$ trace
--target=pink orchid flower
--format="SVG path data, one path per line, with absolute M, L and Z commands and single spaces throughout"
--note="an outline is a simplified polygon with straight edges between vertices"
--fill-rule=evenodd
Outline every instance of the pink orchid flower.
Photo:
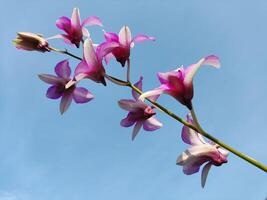
M 56 25 L 59 29 L 63 30 L 66 34 L 63 34 L 57 35 L 53 38 L 63 38 L 66 43 L 76 45 L 77 48 L 79 48 L 80 43 L 83 39 L 83 36 L 89 37 L 90 35 L 88 31 L 85 27 L 86 26 L 90 26 L 94 25 L 103 26 L 101 21 L 98 17 L 94 16 L 93 16 L 86 18 L 81 24 L 79 9 L 74 7 L 71 19 L 65 16 L 61 17 L 56 21 Z
M 117 61 L 121 63 L 122 66 L 125 66 L 126 61 L 128 61 L 130 56 L 130 51 L 131 47 L 133 47 L 135 42 L 142 42 L 148 40 L 156 41 L 154 37 L 152 37 L 140 34 L 136 36 L 133 39 L 131 36 L 131 32 L 128 26 L 123 26 L 120 31 L 118 35 L 115 33 L 109 32 L 105 32 L 104 36 L 105 36 L 107 42 L 114 42 L 118 44 L 118 47 L 114 48 L 112 52 L 105 57 L 106 63 L 108 63 L 111 58 L 114 57 L 115 57 Z
M 133 101 L 132 99 L 123 99 L 118 102 L 119 106 L 123 109 L 129 112 L 126 118 L 122 119 L 120 124 L 124 127 L 129 127 L 134 125 L 134 128 L 132 134 L 132 140 L 134 140 L 143 125 L 143 129 L 147 131 L 154 131 L 158 129 L 162 126 L 162 123 L 157 120 L 154 116 L 156 114 L 153 109 L 153 108 L 147 105 L 142 101 L 138 100 L 138 99 L 140 95 L 132 89 L 132 96 L 134 97 Z M 142 90 L 142 77 L 140 77 L 140 80 L 134 85 L 141 90 Z
M 46 74 L 42 74 L 38 75 L 41 80 L 47 83 L 52 85 L 52 86 L 48 88 L 46 95 L 48 98 L 53 99 L 57 99 L 61 97 L 60 107 L 60 111 L 62 115 L 69 107 L 72 101 L 72 99 L 77 103 L 84 103 L 88 102 L 93 99 L 93 95 L 86 89 L 82 87 L 76 87 L 76 85 L 75 84 L 70 87 L 66 89 L 65 87 L 67 83 L 72 79 L 70 78 L 71 72 L 71 68 L 70 68 L 68 60 L 63 60 L 57 64 L 55 68 L 55 72 L 57 76 L 53 75 Z
M 206 142 L 202 136 L 198 133 L 192 129 L 188 128 L 187 126 L 183 126 L 182 133 L 182 140 L 186 143 L 192 145 L 179 156 L 176 163 L 179 165 L 183 166 L 183 170 L 184 174 L 189 175 L 193 174 L 199 171 L 200 167 L 205 163 L 207 164 L 202 168 L 201 184 L 204 188 L 207 177 L 209 171 L 212 165 L 219 166 L 227 162 L 228 151 L 227 151 L 216 144 L 211 142 Z M 190 115 L 188 113 L 187 118 L 188 122 L 195 125 L 195 123 Z
M 151 91 L 145 92 L 147 93 L 142 94 L 140 98 L 143 99 L 146 97 L 152 96 L 159 95 L 163 93 L 170 95 L 191 110 L 192 106 L 191 101 L 193 97 L 193 78 L 200 67 L 204 65 L 209 65 L 219 69 L 220 65 L 220 62 L 218 57 L 213 55 L 210 55 L 200 60 L 195 64 L 190 65 L 190 66 L 185 69 L 181 67 L 173 71 L 168 72 L 164 73 L 158 73 L 158 78 L 162 85 L 159 87 Z
M 118 44 L 114 43 L 103 43 L 99 45 L 96 49 L 93 47 L 93 43 L 91 39 L 86 39 L 84 43 L 84 48 L 83 53 L 84 51 L 84 57 L 82 61 L 80 62 L 75 70 L 75 78 L 68 83 L 67 87 L 68 87 L 85 78 L 88 78 L 98 83 L 103 83 L 101 84 L 106 85 L 106 82 L 104 77 L 105 75 L 105 70 L 102 63 L 104 56 L 111 52 L 112 48 Z

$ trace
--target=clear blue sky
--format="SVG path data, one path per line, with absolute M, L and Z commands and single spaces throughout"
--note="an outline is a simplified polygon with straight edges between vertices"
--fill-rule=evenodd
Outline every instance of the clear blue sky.
M 263 0 L 248 1 L 180 0 L 159 1 L 161 0 L 133 1 L 114 0 L 110 1 L 98 0 L 57 1 L 53 0 L 28 0 L 24 1 L 11 0 L 3 1 L 0 17 L 0 53 L 0 89 L 1 93 L 0 100 L 0 200 L 118 200 L 122 199 L 133 200 L 176 200 L 181 199 L 200 200 L 226 200 L 247 199 L 262 200 L 267 197 L 267 175 L 261 171 L 233 155 L 229 155 L 229 163 L 221 167 L 212 169 L 204 191 L 200 185 L 200 174 L 189 176 L 182 174 L 182 168 L 175 165 L 176 158 L 187 147 L 180 139 L 181 125 L 161 113 L 157 116 L 165 125 L 157 132 L 141 132 L 133 143 L 131 139 L 131 129 L 121 128 L 118 122 L 127 114 L 117 106 L 117 99 L 131 97 L 130 90 L 109 84 L 107 88 L 88 81 L 82 82 L 97 97 L 86 105 L 72 105 L 64 116 L 59 115 L 58 102 L 50 100 L 45 97 L 47 86 L 37 78 L 37 73 L 52 73 L 56 63 L 66 57 L 49 53 L 43 54 L 18 51 L 10 43 L 17 31 L 31 31 L 51 36 L 59 32 L 55 26 L 56 19 L 63 15 L 70 16 L 74 6 L 80 8 L 82 18 L 92 15 L 97 15 L 103 20 L 106 30 L 116 32 L 124 25 L 129 25 L 133 34 L 142 33 L 153 35 L 157 38 L 156 43 L 148 42 L 136 45 L 132 52 L 132 76 L 136 81 L 142 73 L 144 77 L 144 89 L 149 90 L 159 85 L 155 74 L 159 71 L 167 71 L 181 65 L 187 65 L 195 62 L 205 55 L 216 54 L 221 58 L 222 66 L 220 70 L 204 67 L 200 70 L 195 79 L 195 93 L 194 104 L 201 123 L 206 130 L 236 148 L 267 164 L 267 127 L 267 2 Z M 159 101 L 183 117 L 187 111 L 174 100 L 165 96 Z M 108 73 L 119 76 L 123 74 L 121 67 L 113 61 L 107 68 Z M 91 31 L 97 43 L 103 39 L 101 30 L 95 26 Z M 61 41 L 54 41 L 54 46 L 65 47 Z M 71 59 L 73 69 L 78 62 Z

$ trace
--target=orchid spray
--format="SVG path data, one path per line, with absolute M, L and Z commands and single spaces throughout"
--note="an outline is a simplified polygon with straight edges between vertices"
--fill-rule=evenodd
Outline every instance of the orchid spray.
M 130 66 L 131 48 L 138 42 L 142 42 L 148 40 L 155 41 L 155 37 L 139 34 L 132 38 L 129 26 L 123 26 L 118 34 L 107 31 L 103 28 L 104 41 L 98 45 L 94 44 L 89 32 L 85 27 L 93 25 L 103 27 L 102 21 L 97 16 L 92 16 L 87 18 L 81 23 L 79 8 L 74 8 L 71 18 L 64 16 L 59 18 L 56 22 L 56 26 L 64 32 L 54 36 L 46 38 L 41 35 L 28 32 L 18 32 L 17 38 L 13 40 L 15 46 L 19 49 L 28 51 L 49 52 L 55 52 L 69 56 L 79 61 L 74 71 L 73 77 L 71 77 L 71 70 L 68 59 L 61 61 L 56 65 L 55 70 L 56 75 L 44 74 L 40 74 L 39 78 L 46 83 L 51 85 L 47 91 L 46 96 L 51 99 L 60 99 L 60 114 L 66 112 L 72 101 L 80 104 L 87 103 L 95 97 L 85 88 L 78 86 L 81 80 L 88 80 L 105 85 L 107 80 L 119 86 L 128 87 L 132 90 L 133 99 L 122 99 L 118 101 L 119 107 L 128 112 L 127 116 L 120 122 L 121 126 L 126 127 L 134 126 L 131 137 L 133 141 L 142 128 L 146 131 L 155 131 L 162 127 L 162 123 L 155 118 L 156 111 L 161 111 L 178 122 L 182 123 L 183 127 L 181 133 L 183 141 L 191 146 L 178 156 L 176 164 L 183 167 L 183 172 L 188 175 L 198 172 L 203 164 L 201 179 L 202 188 L 205 185 L 208 173 L 212 166 L 220 166 L 228 162 L 228 154 L 232 153 L 267 173 L 267 166 L 229 146 L 211 135 L 204 130 L 199 123 L 195 112 L 193 108 L 192 100 L 194 95 L 193 79 L 197 71 L 203 66 L 211 66 L 215 68 L 220 68 L 220 58 L 214 55 L 208 55 L 187 67 L 182 66 L 168 72 L 158 73 L 158 78 L 161 84 L 158 88 L 142 93 L 143 76 L 136 83 L 132 85 L 130 74 Z M 171 96 L 188 109 L 189 113 L 186 119 L 181 118 L 156 101 L 163 93 Z M 106 73 L 104 62 L 108 65 L 111 58 L 115 58 L 118 63 L 123 67 L 126 65 L 127 70 L 126 77 L 123 79 L 111 76 Z M 83 56 L 78 56 L 73 54 L 66 50 L 62 50 L 51 46 L 48 41 L 57 38 L 61 38 L 67 45 L 83 49 Z

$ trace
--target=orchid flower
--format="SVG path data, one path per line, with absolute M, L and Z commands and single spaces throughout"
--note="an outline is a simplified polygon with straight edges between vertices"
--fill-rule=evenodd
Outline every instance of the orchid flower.
M 90 35 L 88 31 L 85 27 L 86 26 L 90 26 L 94 25 L 103 26 L 101 21 L 98 17 L 94 16 L 93 16 L 86 18 L 81 24 L 79 9 L 74 7 L 71 19 L 65 16 L 61 17 L 56 21 L 56 25 L 59 29 L 63 30 L 66 34 L 63 34 L 57 35 L 51 38 L 63 38 L 66 43 L 76 45 L 77 48 L 79 48 L 80 43 L 83 39 L 83 36 L 89 37 Z
M 20 32 L 18 33 L 17 34 L 17 38 L 13 40 L 14 45 L 15 43 L 16 48 L 25 50 L 30 51 L 38 51 L 43 52 L 50 51 L 47 40 L 45 38 L 44 39 L 42 35 L 28 32 Z
M 72 99 L 77 103 L 84 103 L 88 102 L 93 99 L 93 95 L 86 89 L 82 87 L 76 87 L 76 85 L 75 84 L 70 87 L 66 89 L 65 87 L 67 83 L 72 79 L 70 78 L 71 72 L 71 68 L 70 68 L 68 60 L 63 60 L 57 64 L 55 68 L 55 72 L 57 76 L 53 75 L 45 74 L 40 74 L 39 77 L 41 80 L 47 83 L 52 85 L 52 86 L 48 88 L 46 95 L 48 98 L 53 99 L 57 99 L 61 97 L 60 108 L 61 115 L 62 114 L 67 110 L 70 105 L 72 101 Z
M 154 116 L 156 114 L 153 109 L 153 108 L 147 105 L 142 101 L 139 100 L 139 95 L 136 91 L 132 90 L 132 95 L 135 99 L 123 99 L 118 102 L 119 106 L 123 109 L 129 112 L 126 118 L 122 119 L 120 124 L 124 127 L 129 127 L 134 125 L 134 128 L 132 134 L 132 140 L 134 140 L 143 125 L 143 129 L 147 131 L 154 131 L 158 129 L 162 126 L 162 123 L 157 120 Z M 142 77 L 140 77 L 140 79 L 136 84 L 135 82 L 135 86 L 141 90 L 142 90 Z
M 159 95 L 163 93 L 170 95 L 191 110 L 192 106 L 191 101 L 193 97 L 193 79 L 197 71 L 201 66 L 205 65 L 209 65 L 219 69 L 220 65 L 220 62 L 218 57 L 213 55 L 211 55 L 204 58 L 203 58 L 196 63 L 191 65 L 185 69 L 181 67 L 173 71 L 168 72 L 164 73 L 158 73 L 158 78 L 162 85 L 159 87 L 153 90 L 143 93 L 140 98 L 141 99 L 151 96 Z
M 183 166 L 183 171 L 186 175 L 190 175 L 195 173 L 199 171 L 200 167 L 205 163 L 205 165 L 202 170 L 201 183 L 202 187 L 204 187 L 208 173 L 212 165 L 219 166 L 227 162 L 228 151 L 222 148 L 217 144 L 210 142 L 206 142 L 200 134 L 186 126 L 183 126 L 182 133 L 182 140 L 186 143 L 192 145 L 179 156 L 176 163 L 179 165 Z M 190 114 L 187 114 L 187 121 L 192 124 L 196 125 L 192 118 Z
M 88 78 L 98 83 L 103 83 L 101 84 L 106 85 L 106 82 L 104 77 L 105 75 L 105 70 L 102 63 L 103 57 L 110 52 L 113 47 L 117 45 L 116 43 L 105 43 L 101 44 L 95 49 L 93 46 L 92 40 L 90 39 L 86 39 L 84 43 L 84 50 L 83 48 L 84 57 L 82 61 L 80 62 L 75 70 L 75 75 L 74 80 L 72 80 L 67 84 L 67 88 L 79 81 L 85 78 Z
M 152 37 L 140 34 L 136 36 L 133 39 L 131 36 L 131 32 L 128 26 L 123 26 L 120 31 L 118 35 L 115 33 L 109 32 L 105 32 L 104 35 L 105 37 L 107 42 L 116 42 L 118 45 L 118 47 L 114 48 L 112 52 L 113 53 L 108 54 L 105 58 L 106 63 L 108 63 L 111 58 L 114 57 L 115 57 L 117 61 L 121 63 L 122 66 L 125 66 L 126 61 L 128 61 L 130 56 L 130 51 L 131 47 L 133 47 L 135 42 L 142 42 L 148 40 L 156 41 L 154 37 Z

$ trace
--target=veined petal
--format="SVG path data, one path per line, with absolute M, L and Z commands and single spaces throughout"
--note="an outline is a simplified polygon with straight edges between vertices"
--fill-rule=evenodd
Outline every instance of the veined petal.
M 82 26 L 90 26 L 97 25 L 102 27 L 103 25 L 101 19 L 96 16 L 91 16 L 87 18 L 82 22 Z
M 137 101 L 129 99 L 120 99 L 122 100 L 118 101 L 118 105 L 121 106 L 119 107 L 127 111 L 135 111 L 136 109 L 145 108 L 146 106 L 143 102 L 139 101 Z
M 142 121 L 140 121 L 136 122 L 136 123 L 133 130 L 132 135 L 132 142 L 134 140 L 141 128 L 143 123 Z
M 71 23 L 72 27 L 76 29 L 77 30 L 81 29 L 81 23 L 79 10 L 78 8 L 74 8 L 73 11 L 71 19 Z
M 121 120 L 120 125 L 124 127 L 129 127 L 133 125 L 136 121 L 131 119 L 131 116 L 130 118 L 131 113 L 128 113 L 127 117 Z
M 215 68 L 219 68 L 220 66 L 220 62 L 218 57 L 213 55 L 212 55 L 205 57 L 200 60 L 195 64 L 190 65 L 187 69 L 186 68 L 185 75 L 184 83 L 187 87 L 188 86 L 192 85 L 193 78 L 199 68 L 204 65 L 209 65 L 215 67 Z
M 114 42 L 118 42 L 119 44 L 119 36 L 115 33 L 109 32 L 105 32 L 104 30 L 104 36 L 107 41 Z
M 94 96 L 86 89 L 82 87 L 76 87 L 73 92 L 73 98 L 76 103 L 84 103 L 88 102 L 94 98 Z
M 148 119 L 144 121 L 143 126 L 144 130 L 149 131 L 154 131 L 162 127 L 163 124 L 156 119 L 156 118 L 152 116 L 153 117 L 151 117 Z
M 63 78 L 52 75 L 46 74 L 39 74 L 38 77 L 43 81 L 49 84 L 56 85 L 65 84 L 65 80 Z
M 149 40 L 154 41 L 157 39 L 154 37 L 148 36 L 140 34 L 136 36 L 132 39 L 132 42 L 143 42 Z
M 93 46 L 92 40 L 90 39 L 86 39 L 84 43 L 84 57 L 88 65 L 93 66 L 98 64 L 98 62 L 94 47 Z
M 131 37 L 131 32 L 128 26 L 123 26 L 120 31 L 119 34 L 119 43 L 124 46 L 129 46 L 131 42 L 132 38 Z
M 65 60 L 64 60 L 58 63 L 55 68 L 55 72 L 59 77 L 64 78 L 66 79 L 70 77 L 71 73 L 71 69 L 69 65 L 69 61 L 67 59 Z
M 142 83 L 143 77 L 141 76 L 138 82 L 137 82 L 133 85 L 138 88 L 138 89 L 142 91 Z M 136 99 L 134 100 L 138 100 L 138 99 L 140 95 L 140 94 L 136 92 L 136 91 L 132 89 L 132 96 Z
M 52 85 L 54 86 L 49 87 L 47 91 L 46 96 L 51 99 L 57 99 L 61 97 L 64 91 L 64 87 L 63 86 L 59 87 L 61 86 Z
M 62 16 L 64 17 L 60 17 L 56 22 L 56 26 L 60 29 L 63 30 L 67 33 L 69 33 L 71 29 L 71 21 L 68 17 Z
M 97 46 L 96 53 L 97 56 L 99 61 L 103 61 L 102 60 L 107 54 L 111 53 L 114 48 L 119 47 L 119 44 L 116 42 L 104 42 Z
M 70 92 L 64 92 L 61 99 L 60 106 L 60 112 L 62 115 L 65 111 L 66 112 L 70 105 L 72 101 L 72 93 Z
M 209 162 L 203 167 L 201 177 L 201 184 L 202 188 L 204 188 L 208 174 L 210 169 L 212 165 L 212 164 L 213 163 Z

